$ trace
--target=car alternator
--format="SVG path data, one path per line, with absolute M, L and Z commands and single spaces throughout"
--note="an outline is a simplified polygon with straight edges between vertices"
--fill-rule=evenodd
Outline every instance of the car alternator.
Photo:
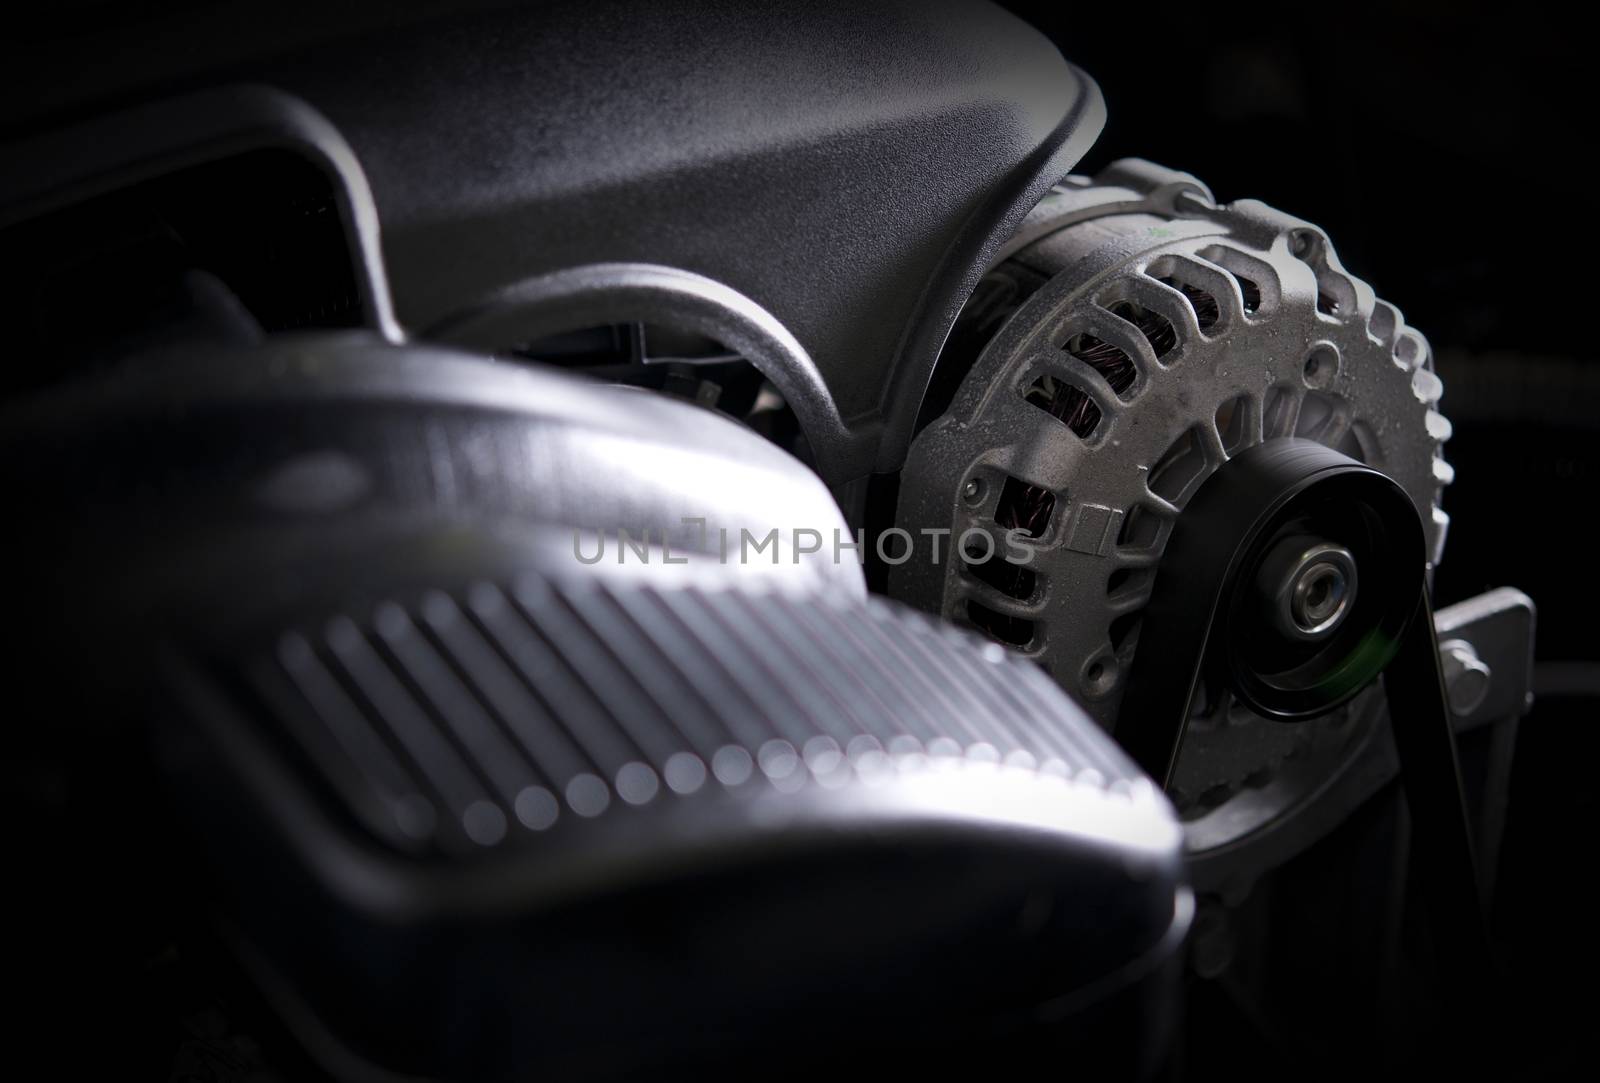
M 944 386 L 961 379 L 945 412 L 919 433 L 902 476 L 897 522 L 921 550 L 891 571 L 891 594 L 985 632 L 1039 662 L 1107 728 L 1115 725 L 1155 572 L 1173 524 L 1191 495 L 1218 466 L 1248 447 L 1282 436 L 1314 440 L 1388 473 L 1423 510 L 1430 562 L 1438 561 L 1448 521 L 1437 500 L 1452 474 L 1439 449 L 1451 429 L 1436 407 L 1441 391 L 1426 341 L 1364 283 L 1344 272 L 1322 230 L 1252 200 L 1219 206 L 1197 179 L 1138 160 L 1123 160 L 1094 178 L 1069 177 L 1034 210 L 970 300 L 940 362 Z M 1190 822 L 1210 815 L 1245 790 L 1258 790 L 1286 769 L 1317 777 L 1375 724 L 1380 705 L 1370 693 L 1316 722 L 1288 726 L 1254 716 L 1218 689 L 1199 704 L 1170 784 L 1172 798 Z M 1212 845 L 1263 821 L 1259 807 L 1228 831 L 1204 833 Z M 937 381 L 929 400 L 939 409 Z

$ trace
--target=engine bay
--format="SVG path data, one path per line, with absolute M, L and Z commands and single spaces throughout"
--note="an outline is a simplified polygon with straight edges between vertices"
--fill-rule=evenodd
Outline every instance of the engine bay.
M 1594 801 L 1578 777 L 1594 680 L 1582 572 L 1531 550 L 1532 509 L 1559 503 L 1593 472 L 1593 373 L 1498 300 L 1518 261 L 1452 257 L 1404 215 L 1443 208 L 1382 170 L 1290 171 L 1292 137 L 1328 132 L 1353 76 L 1303 43 L 1345 39 L 1289 20 L 1190 65 L 1187 114 L 1166 99 L 1191 51 L 1180 34 L 1121 57 L 1117 12 L 968 4 L 505 3 L 347 5 L 315 16 L 244 3 L 133 14 L 69 5 L 7 67 L 0 233 L 13 364 L 0 391 L 19 693 L 4 796 L 23 849 L 14 863 L 20 1044 L 58 1048 L 78 1076 L 222 1081 L 602 1079 L 1008 1075 L 1054 1065 L 1108 1079 L 1319 1078 L 1474 1070 L 1542 1080 L 1581 1074 L 1583 1004 L 1550 991 L 1593 962 L 1570 889 Z M 1396 83 L 1369 128 L 1437 117 L 1420 89 Z M 1392 40 L 1433 39 L 1433 24 L 1401 18 Z

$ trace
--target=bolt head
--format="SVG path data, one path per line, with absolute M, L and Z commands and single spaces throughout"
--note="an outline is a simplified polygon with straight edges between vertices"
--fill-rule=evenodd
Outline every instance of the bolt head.
M 1491 670 L 1477 655 L 1472 645 L 1464 640 L 1450 640 L 1440 645 L 1441 666 L 1445 682 L 1447 698 L 1453 712 L 1460 717 L 1470 715 L 1483 705 L 1490 689 Z
M 1268 603 L 1273 624 L 1280 634 L 1298 642 L 1316 642 L 1332 636 L 1354 607 L 1357 584 L 1357 571 L 1353 555 L 1343 546 L 1307 536 L 1296 536 L 1282 540 L 1261 564 L 1257 586 Z

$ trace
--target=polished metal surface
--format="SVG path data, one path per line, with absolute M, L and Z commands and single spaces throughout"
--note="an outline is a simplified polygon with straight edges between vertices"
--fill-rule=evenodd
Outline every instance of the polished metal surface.
M 1354 558 L 1344 546 L 1298 537 L 1285 538 L 1264 563 L 1259 589 L 1266 599 L 1274 628 L 1291 639 L 1310 642 L 1327 639 L 1342 623 L 1355 601 L 1358 573 Z

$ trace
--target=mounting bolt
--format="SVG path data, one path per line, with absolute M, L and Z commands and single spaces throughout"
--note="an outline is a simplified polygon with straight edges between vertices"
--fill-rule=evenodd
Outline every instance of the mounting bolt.
M 1451 639 L 1440 644 L 1441 665 L 1450 707 L 1455 714 L 1463 717 L 1471 714 L 1483 704 L 1490 690 L 1491 668 L 1479 658 L 1472 644 L 1462 639 Z

